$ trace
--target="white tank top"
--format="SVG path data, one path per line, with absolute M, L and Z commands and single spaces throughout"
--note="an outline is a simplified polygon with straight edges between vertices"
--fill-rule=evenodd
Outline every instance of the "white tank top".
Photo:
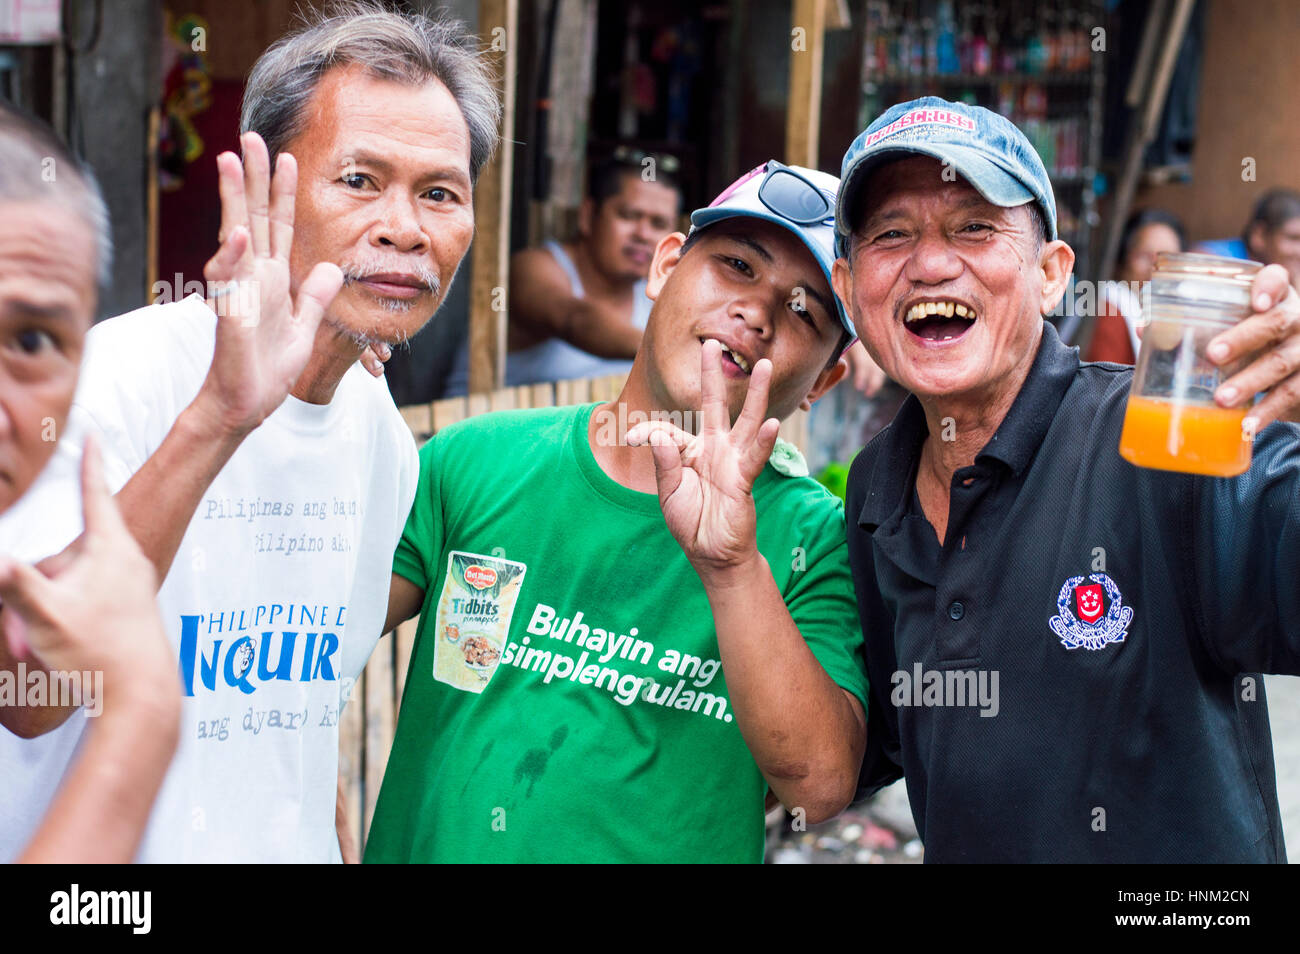
M 633 363 L 629 360 L 601 358 L 584 351 L 558 337 L 553 337 L 532 346 L 506 354 L 506 385 L 514 386 L 560 380 L 599 377 L 616 374 L 627 374 Z M 468 392 L 468 346 L 467 341 L 459 351 L 445 390 L 446 396 L 459 396 Z M 583 297 L 584 290 L 575 264 L 561 245 L 553 240 L 543 246 L 556 261 L 569 279 L 573 295 Z M 633 287 L 632 323 L 643 330 L 646 325 L 653 303 L 645 294 L 646 280 L 640 280 Z
M 548 381 L 596 377 L 629 372 L 633 363 L 629 360 L 609 359 L 592 355 L 557 337 L 553 337 L 527 348 L 507 354 L 506 385 L 513 386 Z M 573 294 L 582 298 L 584 290 L 574 262 L 558 242 L 548 241 L 544 246 L 569 278 Z M 645 328 L 653 302 L 645 296 L 646 281 L 641 279 L 633 288 L 634 303 L 632 321 L 639 328 Z

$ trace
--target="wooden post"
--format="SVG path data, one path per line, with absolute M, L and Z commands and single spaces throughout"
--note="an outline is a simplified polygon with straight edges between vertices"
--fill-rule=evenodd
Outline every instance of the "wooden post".
M 821 102 L 826 0 L 792 0 L 791 52 L 785 152 L 787 163 L 817 169 Z
M 469 392 L 486 393 L 504 385 L 509 243 L 514 123 L 517 26 L 517 0 L 479 0 L 479 32 L 497 73 L 503 108 L 500 145 L 493 159 L 483 168 L 475 192 L 476 233 L 473 248 L 469 322 Z

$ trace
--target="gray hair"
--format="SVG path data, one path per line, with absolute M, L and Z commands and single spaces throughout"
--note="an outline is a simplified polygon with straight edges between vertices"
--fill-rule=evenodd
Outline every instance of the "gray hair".
M 241 131 L 256 131 L 266 142 L 272 162 L 289 141 L 302 132 L 307 105 L 324 73 L 334 66 L 356 64 L 375 77 L 408 84 L 420 84 L 436 79 L 446 86 L 458 104 L 470 133 L 470 174 L 473 182 L 497 146 L 501 106 L 491 69 L 477 50 L 477 39 L 453 21 L 436 20 L 422 14 L 392 11 L 370 2 L 348 2 L 307 14 L 303 25 L 275 42 L 261 55 L 250 73 L 241 112 Z
M 100 188 L 90 168 L 75 157 L 48 126 L 0 98 L 0 201 L 54 201 L 81 217 L 95 237 L 97 250 L 96 277 L 99 289 L 106 287 L 110 279 L 113 247 L 109 216 Z

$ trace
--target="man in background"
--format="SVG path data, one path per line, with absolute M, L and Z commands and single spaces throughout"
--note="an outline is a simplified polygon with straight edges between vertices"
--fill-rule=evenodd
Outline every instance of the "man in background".
M 675 175 L 679 166 L 675 157 L 657 156 L 624 148 L 588 168 L 587 196 L 579 207 L 577 234 L 567 242 L 553 240 L 515 253 L 510 261 L 509 327 L 506 384 L 510 386 L 628 373 L 640 342 L 652 304 L 645 294 L 647 274 L 657 243 L 675 228 L 680 209 L 680 194 Z M 446 391 L 448 395 L 465 394 L 468 386 L 468 343 L 461 348 Z

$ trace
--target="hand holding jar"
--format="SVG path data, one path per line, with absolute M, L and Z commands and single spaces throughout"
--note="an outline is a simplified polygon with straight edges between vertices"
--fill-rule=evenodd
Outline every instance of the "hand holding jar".
M 1261 267 L 1258 263 L 1196 254 L 1162 254 L 1158 258 L 1144 311 L 1149 318 L 1131 389 L 1120 446 L 1121 456 L 1140 466 L 1225 477 L 1241 474 L 1250 467 L 1252 439 L 1268 422 L 1300 414 L 1300 295 L 1289 286 L 1287 272 L 1279 266 Z M 1259 392 L 1267 392 L 1257 406 L 1251 406 Z

